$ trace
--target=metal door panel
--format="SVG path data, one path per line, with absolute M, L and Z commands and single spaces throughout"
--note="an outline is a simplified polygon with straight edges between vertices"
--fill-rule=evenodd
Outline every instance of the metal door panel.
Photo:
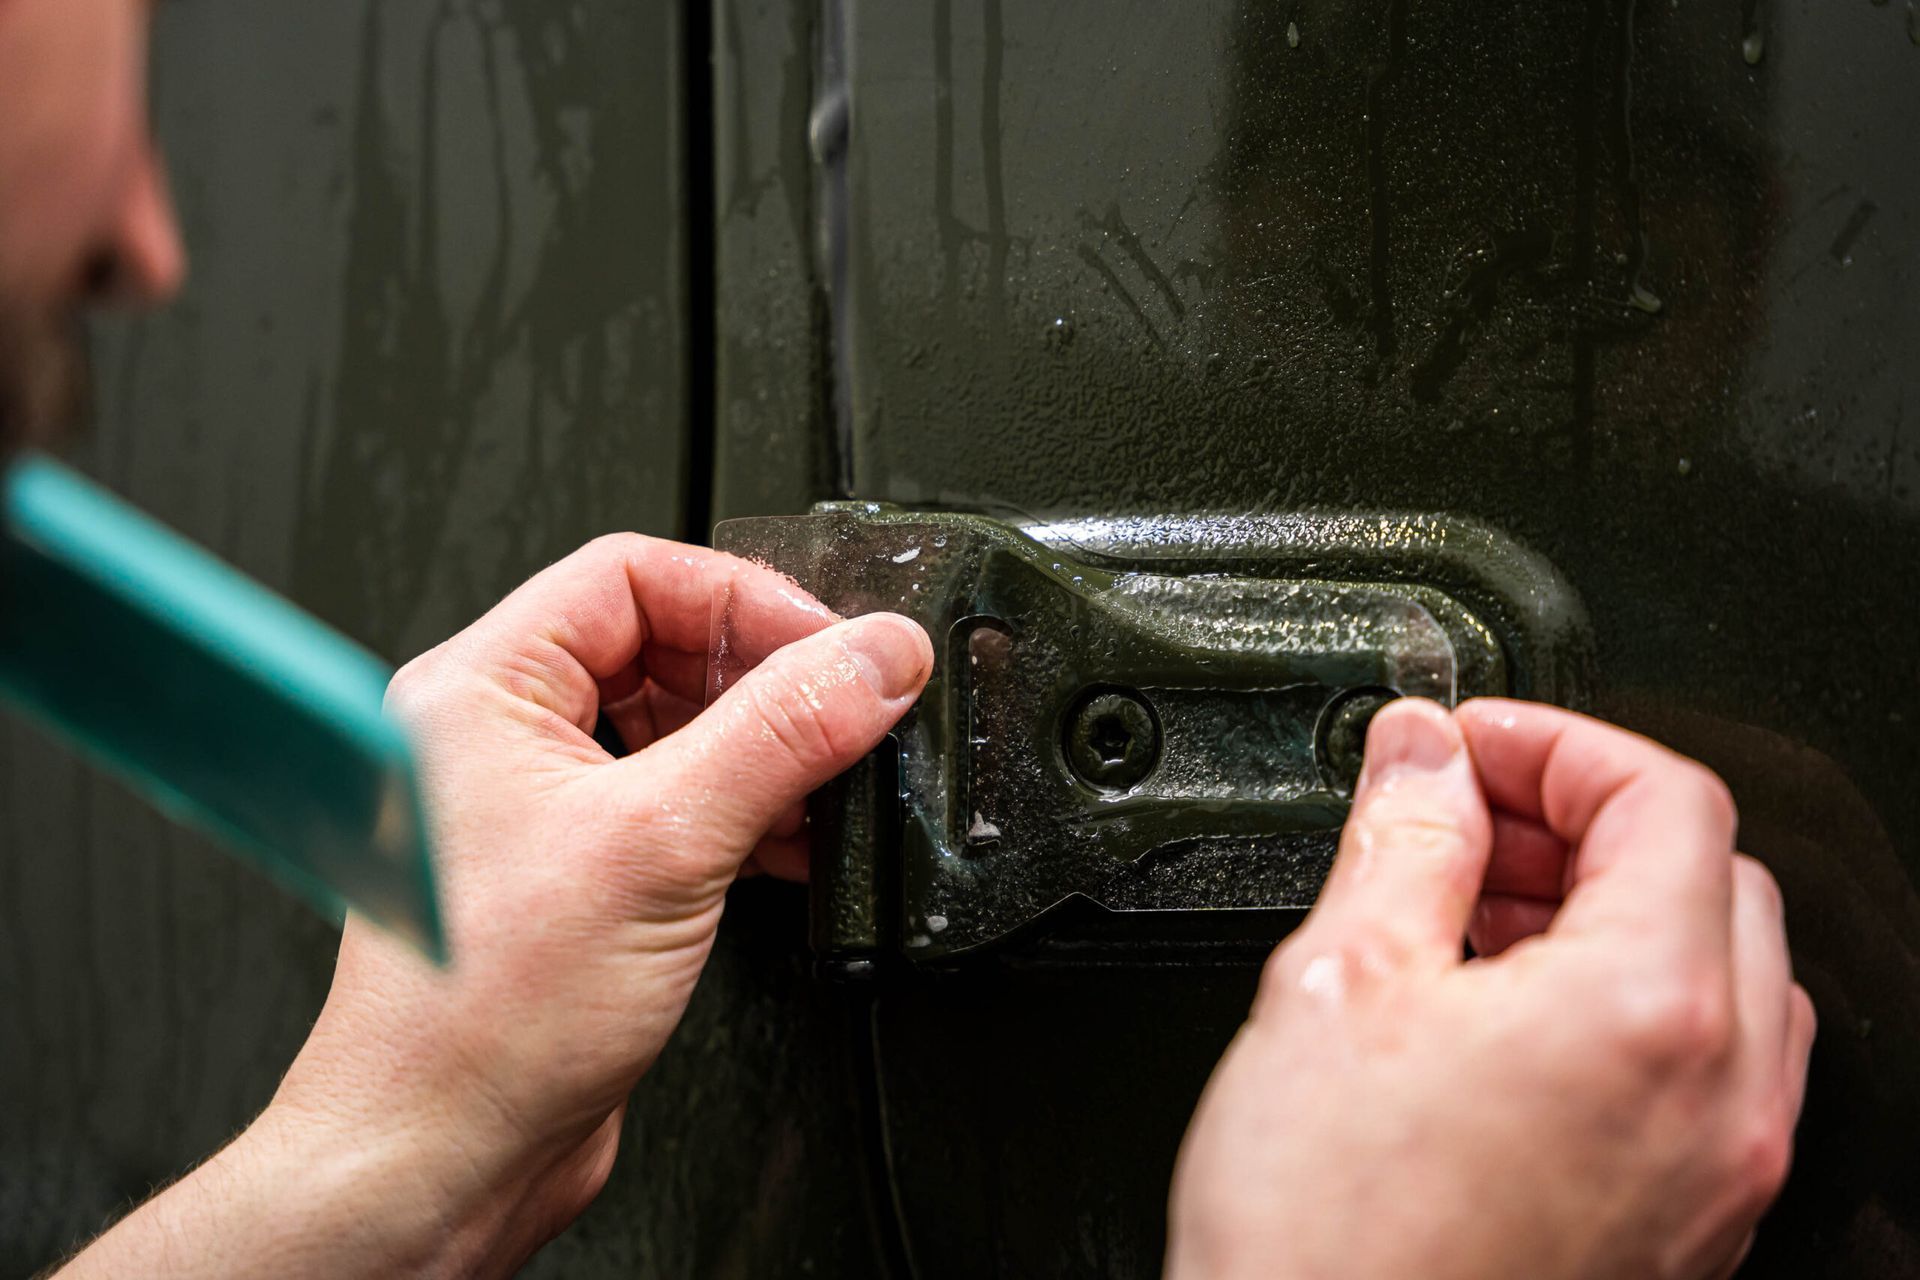
M 101 324 L 94 344 L 96 423 L 78 450 L 89 471 L 395 660 L 446 637 L 533 570 L 608 527 L 684 535 L 689 397 L 679 25 L 675 10 L 617 3 L 280 5 L 211 0 L 156 13 L 156 115 L 195 264 L 189 290 L 163 314 Z M 330 927 L 198 837 L 175 829 L 27 727 L 10 722 L 0 741 L 0 1272 L 29 1274 L 220 1144 L 266 1101 L 325 996 L 337 936 Z M 665 1198 L 643 1200 L 649 1163 L 711 1127 L 684 1094 L 638 1104 L 619 1183 L 541 1266 L 568 1274 L 685 1273 L 678 1260 L 731 1247 Z
M 1920 191 L 1906 130 L 1920 96 L 1920 53 L 1895 6 L 1445 3 L 958 5 L 852 4 L 847 289 L 835 302 L 854 493 L 861 497 L 1059 515 L 1334 508 L 1442 511 L 1486 520 L 1545 553 L 1574 584 L 1593 616 L 1600 678 L 1592 709 L 1693 752 L 1726 774 L 1744 805 L 1743 841 L 1786 885 L 1798 967 L 1824 1018 L 1798 1172 L 1755 1257 L 1751 1274 L 1893 1275 L 1914 1269 L 1920 1201 L 1903 1148 L 1916 1120 L 1916 689 L 1911 632 L 1920 577 L 1920 449 L 1909 430 L 1920 306 L 1910 282 Z M 1038 983 L 984 977 L 909 996 L 883 1021 L 888 1111 L 903 1142 L 955 1144 L 996 1183 L 1052 1169 L 1017 1197 L 956 1187 L 940 1160 L 896 1167 L 906 1230 L 927 1273 L 1148 1273 L 1176 1124 L 1239 1010 L 1223 999 L 1210 1034 L 1193 1028 L 1185 990 L 1133 972 Z M 1132 1161 L 1112 1157 L 1123 1116 L 1141 1137 Z M 1086 1239 L 1083 1254 L 1036 1252 L 1045 1239 Z

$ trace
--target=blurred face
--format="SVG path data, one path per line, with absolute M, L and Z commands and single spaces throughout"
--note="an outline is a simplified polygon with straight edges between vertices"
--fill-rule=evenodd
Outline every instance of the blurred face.
M 151 0 L 0 0 L 0 456 L 23 442 L 69 424 L 78 407 L 81 378 L 77 322 L 84 305 L 98 301 L 161 301 L 179 286 L 185 261 L 147 124 L 145 66 Z

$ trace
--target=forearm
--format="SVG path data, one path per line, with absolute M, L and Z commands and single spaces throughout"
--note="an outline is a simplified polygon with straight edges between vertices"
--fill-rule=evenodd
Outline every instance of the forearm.
M 331 1277 L 346 1274 L 433 1276 L 510 1274 L 552 1231 L 526 1211 L 528 1179 L 490 1170 L 488 1160 L 469 1159 L 459 1150 L 430 1150 L 427 1137 L 356 1133 L 271 1107 L 232 1143 L 114 1226 L 58 1272 L 61 1277 L 259 1275 Z

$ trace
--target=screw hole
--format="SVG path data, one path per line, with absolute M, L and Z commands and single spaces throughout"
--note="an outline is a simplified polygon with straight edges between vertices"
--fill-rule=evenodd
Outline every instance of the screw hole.
M 1078 702 L 1064 724 L 1063 745 L 1068 765 L 1080 780 L 1104 792 L 1125 792 L 1138 784 L 1154 769 L 1160 751 L 1159 728 L 1151 710 L 1143 698 L 1135 692 L 1110 688 L 1089 693 Z
M 1362 768 L 1367 730 L 1374 715 L 1389 702 L 1401 696 L 1397 691 L 1382 687 L 1362 687 L 1342 691 L 1331 700 L 1321 715 L 1316 735 L 1317 755 L 1323 778 L 1331 790 L 1344 795 L 1352 794 Z

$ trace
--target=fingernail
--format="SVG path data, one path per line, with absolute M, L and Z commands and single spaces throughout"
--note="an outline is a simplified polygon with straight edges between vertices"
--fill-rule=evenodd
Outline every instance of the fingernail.
M 910 619 L 894 614 L 873 614 L 841 624 L 846 630 L 845 644 L 867 683 L 884 699 L 892 700 L 917 692 L 930 668 L 931 647 L 924 631 Z
M 1462 745 L 1459 732 L 1448 713 L 1439 704 L 1422 699 L 1402 698 L 1382 709 L 1369 724 L 1363 769 L 1368 780 L 1378 782 L 1390 774 L 1412 771 L 1435 772 L 1450 764 Z

